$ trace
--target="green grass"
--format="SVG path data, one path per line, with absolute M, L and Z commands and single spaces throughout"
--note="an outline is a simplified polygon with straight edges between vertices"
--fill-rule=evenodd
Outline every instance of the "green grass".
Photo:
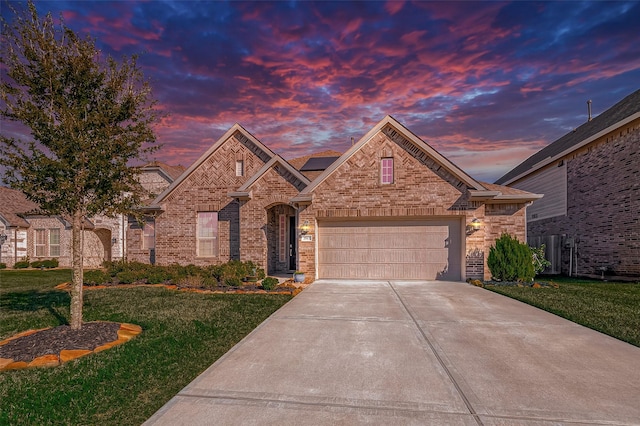
M 559 284 L 559 288 L 546 287 L 540 288 L 523 287 L 487 286 L 487 289 L 513 298 L 555 314 L 580 324 L 640 347 L 640 283 L 619 283 L 563 278 L 554 278 L 550 281 Z
M 292 297 L 281 295 L 210 295 L 181 292 L 159 288 L 140 288 L 87 290 L 84 297 L 84 321 L 98 320 L 133 323 L 142 326 L 143 332 L 131 341 L 103 352 L 80 358 L 57 367 L 0 372 L 0 424 L 66 424 L 137 425 L 141 423 L 271 314 Z M 28 329 L 48 327 L 67 323 L 69 316 L 69 295 L 65 292 L 52 289 L 56 284 L 72 279 L 70 270 L 49 271 L 0 271 L 0 339 Z

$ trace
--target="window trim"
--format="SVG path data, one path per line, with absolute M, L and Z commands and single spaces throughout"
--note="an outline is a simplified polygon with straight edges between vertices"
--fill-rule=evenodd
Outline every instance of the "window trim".
M 47 229 L 41 228 L 37 228 L 39 229 L 35 229 L 35 240 L 34 251 L 35 257 L 47 257 L 48 251 L 48 234 Z M 39 254 L 39 248 L 41 252 Z
M 219 216 L 217 211 L 198 211 L 196 215 L 196 256 L 206 258 L 215 258 L 219 256 L 219 241 L 218 237 L 219 231 Z M 203 223 L 200 219 L 205 220 L 205 214 L 212 214 L 212 220 L 215 220 L 215 224 L 213 228 L 210 236 L 201 236 L 201 234 Z M 208 241 L 213 241 L 211 248 L 211 254 L 207 253 L 202 253 L 201 244 Z
M 48 240 L 49 246 L 48 251 L 49 257 L 60 257 L 61 247 L 61 235 L 60 228 L 50 228 L 48 234 Z M 52 235 L 54 234 L 57 233 L 57 244 L 52 243 Z M 53 248 L 57 248 L 57 252 L 55 254 Z M 55 233 L 51 231 L 56 231 Z
M 151 221 L 147 221 L 143 224 L 142 231 L 142 249 L 155 249 L 155 239 L 156 235 L 155 228 L 155 220 Z M 149 239 L 153 241 L 153 245 L 148 243 Z M 150 226 L 152 233 L 149 233 L 148 231 Z
M 394 164 L 393 157 L 382 157 L 380 164 L 380 183 L 384 185 L 392 184 L 395 182 L 394 177 Z
M 244 160 L 240 159 L 238 160 L 236 160 L 235 167 L 235 169 L 236 177 L 240 177 L 244 176 L 245 169 L 244 168 Z

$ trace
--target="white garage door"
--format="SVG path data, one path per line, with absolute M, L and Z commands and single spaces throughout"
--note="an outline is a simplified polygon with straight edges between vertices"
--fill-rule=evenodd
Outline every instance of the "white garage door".
M 444 220 L 405 221 L 392 220 L 378 221 L 319 222 L 318 245 L 319 278 L 379 279 L 461 280 L 461 222 L 457 220 Z

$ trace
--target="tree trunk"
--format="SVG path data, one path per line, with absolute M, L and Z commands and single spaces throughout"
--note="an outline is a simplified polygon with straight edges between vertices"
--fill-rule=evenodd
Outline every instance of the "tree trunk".
M 83 246 L 82 241 L 83 225 L 83 216 L 79 211 L 73 214 L 72 227 L 72 257 L 73 273 L 70 310 L 71 318 L 70 324 L 72 330 L 80 330 L 83 322 L 82 316 L 83 304 Z

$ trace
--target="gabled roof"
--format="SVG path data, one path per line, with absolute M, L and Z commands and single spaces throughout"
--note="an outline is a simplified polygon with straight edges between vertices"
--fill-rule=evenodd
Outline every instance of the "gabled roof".
M 637 90 L 601 114 L 537 152 L 497 180 L 496 183 L 507 185 L 559 159 L 628 123 L 640 117 L 640 90 Z
M 0 220 L 8 227 L 13 227 L 28 228 L 30 225 L 21 215 L 28 213 L 37 211 L 39 207 L 37 204 L 27 199 L 23 192 L 6 187 L 0 185 Z
M 304 156 L 295 158 L 288 160 L 289 164 L 290 164 L 297 169 L 301 170 L 308 161 L 313 158 L 334 157 L 335 159 L 339 158 L 343 153 L 338 151 L 332 150 L 324 150 L 326 151 L 319 152 Z
M 266 163 L 273 158 L 276 154 L 263 144 L 256 138 L 239 124 L 236 123 L 223 135 L 197 160 L 184 172 L 153 201 L 152 205 L 157 205 L 177 187 L 195 170 L 232 136 L 239 136 L 251 142 L 256 148 L 256 154 Z
M 169 182 L 173 182 L 186 170 L 184 166 L 181 165 L 173 166 L 158 161 L 154 161 L 139 167 L 141 171 L 158 171 L 164 174 Z
M 228 194 L 230 197 L 243 199 L 247 199 L 251 198 L 251 194 L 250 189 L 254 183 L 260 179 L 267 171 L 273 168 L 279 167 L 279 166 L 283 168 L 285 173 L 289 173 L 291 176 L 300 181 L 299 188 L 296 189 L 300 190 L 309 185 L 310 181 L 303 175 L 279 155 L 276 155 L 243 185 L 236 191 Z
M 388 115 L 379 122 L 355 144 L 337 160 L 334 162 L 292 201 L 308 201 L 312 192 L 319 185 L 368 142 L 373 137 L 388 126 L 397 132 L 439 165 L 445 169 L 461 182 L 471 189 L 480 190 L 486 189 L 477 181 L 472 178 L 458 167 L 443 156 L 413 133 L 391 116 Z

